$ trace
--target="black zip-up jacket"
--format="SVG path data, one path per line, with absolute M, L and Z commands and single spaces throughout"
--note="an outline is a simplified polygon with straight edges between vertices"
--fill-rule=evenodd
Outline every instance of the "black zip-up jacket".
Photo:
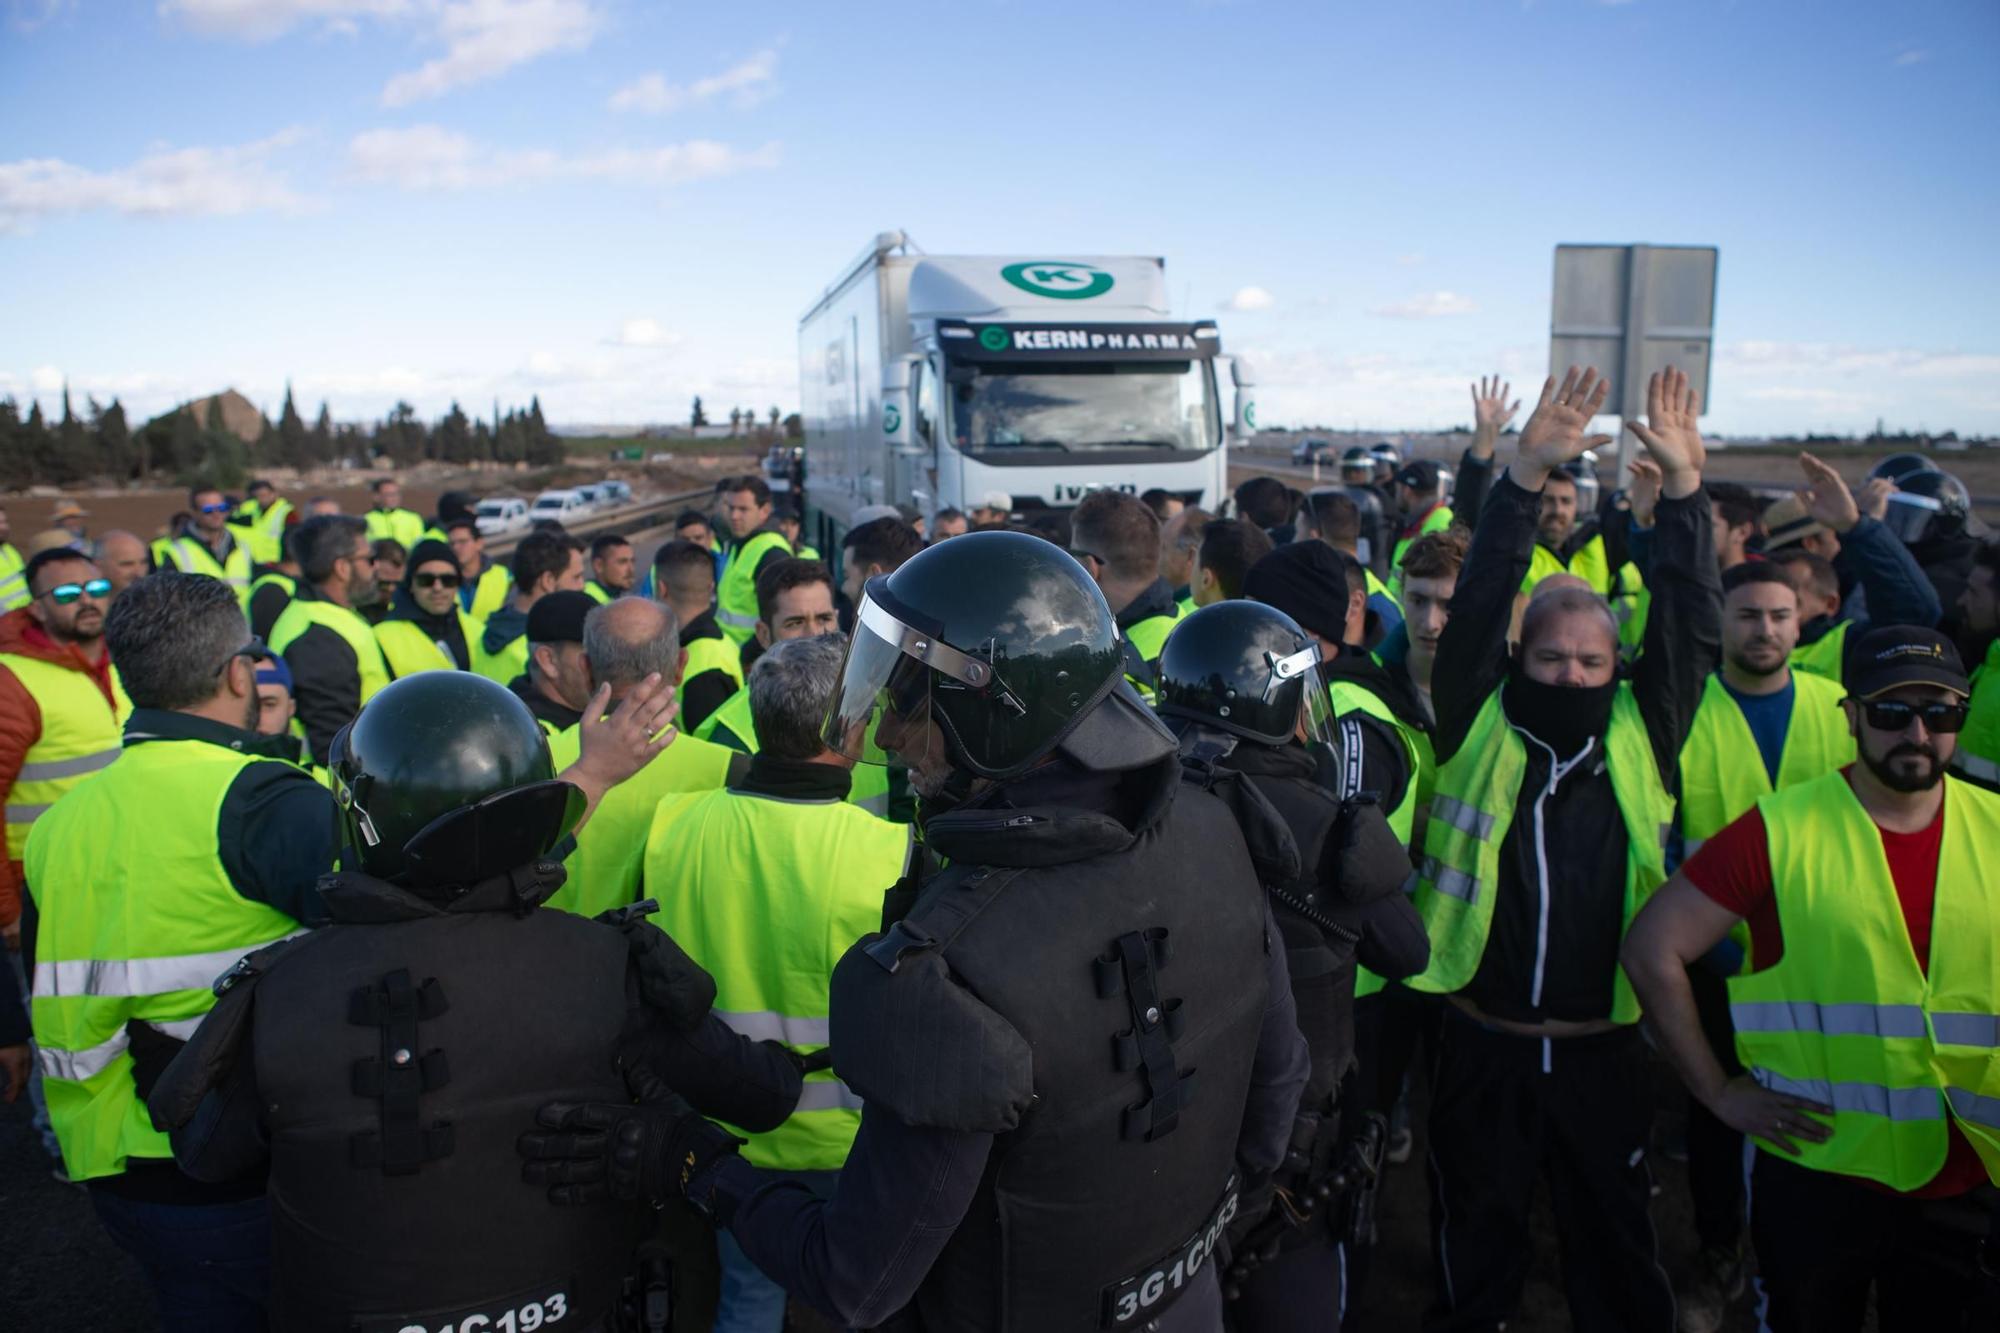
M 1516 724 L 1526 745 L 1527 762 L 1513 819 L 1501 851 L 1493 918 L 1482 962 L 1464 995 L 1488 1015 L 1520 1022 L 1598 1020 L 1609 1016 L 1622 929 L 1622 901 L 1628 843 L 1598 736 L 1578 757 L 1560 756 Z M 1673 785 L 1678 755 L 1708 676 L 1720 656 L 1721 593 L 1707 493 L 1701 488 L 1685 499 L 1661 499 L 1656 514 L 1652 599 L 1643 650 L 1630 670 L 1631 684 L 1663 781 Z M 1531 560 L 1539 497 L 1503 476 L 1494 480 L 1457 585 L 1432 676 L 1438 719 L 1434 745 L 1441 768 L 1457 753 L 1482 705 L 1513 669 L 1505 645 L 1513 602 Z
M 1336 779 L 1329 785 L 1335 796 L 1345 801 L 1370 792 L 1384 812 L 1396 811 L 1416 774 L 1411 771 L 1409 756 L 1395 728 L 1371 716 L 1356 712 L 1339 719 L 1340 766 Z M 1333 660 L 1322 665 L 1321 672 L 1328 681 L 1346 681 L 1366 689 L 1384 703 L 1397 718 L 1419 732 L 1430 732 L 1433 726 L 1405 673 L 1390 673 L 1364 649 L 1345 644 Z
M 547 722 L 558 730 L 564 730 L 579 723 L 583 713 L 550 698 L 541 691 L 529 674 L 524 673 L 515 677 L 509 684 L 508 689 L 524 702 L 539 721 Z
M 297 717 L 306 731 L 309 748 L 315 762 L 325 765 L 334 736 L 359 712 L 361 685 L 356 652 L 340 634 L 315 622 L 286 647 L 282 656 L 292 675 Z M 301 579 L 293 598 L 306 601 L 328 601 L 317 588 Z
M 1614 577 L 1625 564 L 1637 558 L 1632 548 L 1629 510 L 1618 508 L 1608 493 L 1594 515 L 1579 514 L 1570 536 L 1559 548 L 1549 548 L 1567 565 L 1577 552 L 1600 534 L 1604 539 L 1608 568 Z M 1476 523 L 1492 486 L 1496 465 L 1493 458 L 1477 459 L 1468 448 L 1461 456 L 1460 467 L 1454 486 L 1454 512 L 1462 522 Z M 1607 595 L 1617 590 L 1600 588 L 1599 593 Z

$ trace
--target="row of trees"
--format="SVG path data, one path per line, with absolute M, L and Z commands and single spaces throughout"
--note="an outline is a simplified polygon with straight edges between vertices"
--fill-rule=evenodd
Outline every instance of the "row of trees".
M 754 409 L 734 408 L 728 414 L 731 435 L 754 432 L 757 426 L 758 415 Z M 701 397 L 697 395 L 693 400 L 689 424 L 696 429 L 710 424 Z M 781 410 L 775 405 L 768 408 L 769 430 L 774 434 L 778 431 L 781 420 Z
M 205 414 L 184 406 L 132 430 L 119 400 L 103 406 L 92 396 L 79 416 L 65 388 L 60 419 L 51 422 L 34 401 L 24 415 L 13 397 L 0 398 L 0 491 L 92 481 L 146 481 L 170 478 L 183 485 L 200 478 L 225 487 L 240 487 L 256 469 L 279 466 L 303 469 L 344 464 L 365 468 L 384 460 L 398 468 L 429 460 L 463 464 L 490 462 L 551 466 L 563 461 L 563 444 L 546 425 L 537 396 L 528 407 L 471 420 L 456 402 L 436 423 L 421 420 L 411 405 L 401 401 L 380 423 L 335 425 L 324 401 L 311 425 L 301 416 L 289 388 L 277 423 L 263 421 L 260 438 L 249 443 L 224 425 L 221 396 L 209 399 Z

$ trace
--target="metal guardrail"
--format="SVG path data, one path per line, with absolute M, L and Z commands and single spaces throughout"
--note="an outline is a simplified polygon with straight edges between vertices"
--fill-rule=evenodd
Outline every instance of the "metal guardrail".
M 616 530 L 632 535 L 667 522 L 692 503 L 707 499 L 713 492 L 712 486 L 638 501 L 614 509 L 597 511 L 565 528 L 572 535 L 585 538 Z M 490 541 L 486 549 L 489 557 L 498 557 L 511 553 L 525 533 Z

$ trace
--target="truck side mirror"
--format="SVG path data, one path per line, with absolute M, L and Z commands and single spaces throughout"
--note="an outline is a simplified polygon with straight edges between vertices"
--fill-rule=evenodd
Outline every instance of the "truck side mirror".
M 925 443 L 918 438 L 914 421 L 914 403 L 916 383 L 922 372 L 922 359 L 914 355 L 906 355 L 885 365 L 882 391 L 881 428 L 884 441 L 894 453 L 909 456 L 922 455 L 928 451 Z
M 1230 374 L 1235 390 L 1234 413 L 1230 429 L 1231 436 L 1240 441 L 1246 441 L 1260 429 L 1257 422 L 1255 396 L 1255 376 L 1249 364 L 1241 356 L 1230 359 Z

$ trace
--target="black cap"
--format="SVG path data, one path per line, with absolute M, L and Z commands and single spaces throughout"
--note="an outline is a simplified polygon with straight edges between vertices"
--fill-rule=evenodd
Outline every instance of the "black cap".
M 1404 465 L 1393 477 L 1397 484 L 1410 487 L 1419 491 L 1435 491 L 1440 481 L 1439 464 L 1429 460 L 1415 460 Z
M 1348 566 L 1355 563 L 1352 558 L 1318 540 L 1287 543 L 1258 560 L 1244 576 L 1243 596 L 1278 609 L 1312 633 L 1335 643 L 1344 642 L 1349 595 Z
M 1847 646 L 1843 667 L 1843 682 L 1851 698 L 1870 700 L 1899 687 L 1911 685 L 1933 685 L 1967 697 L 1971 686 L 1958 650 L 1950 638 L 1931 629 L 1914 626 L 1885 626 L 1871 629 Z
M 564 590 L 548 594 L 537 600 L 528 613 L 526 636 L 530 644 L 557 643 L 582 643 L 585 617 L 599 604 L 585 592 Z

